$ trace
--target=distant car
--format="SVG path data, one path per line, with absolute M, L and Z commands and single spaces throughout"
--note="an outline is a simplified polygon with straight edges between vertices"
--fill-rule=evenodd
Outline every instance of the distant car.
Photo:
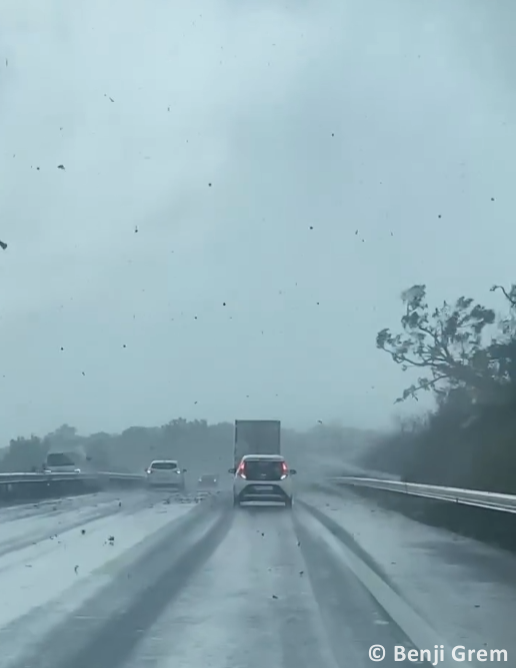
M 209 474 L 207 475 L 202 475 L 198 480 L 198 487 L 204 489 L 213 489 L 218 487 L 218 475 L 214 474 Z
M 58 453 L 57 452 L 48 454 L 45 462 L 43 465 L 43 471 L 48 474 L 53 473 L 81 473 L 81 470 L 73 460 L 71 456 L 67 453 Z
M 174 488 L 183 491 L 185 488 L 185 482 L 184 473 L 186 473 L 186 469 L 181 469 L 177 460 L 154 460 L 146 470 L 147 476 L 147 482 L 150 487 L 161 487 Z
M 245 502 L 258 501 L 281 502 L 288 508 L 292 507 L 293 497 L 292 476 L 298 472 L 294 469 L 289 469 L 286 461 L 282 455 L 256 455 L 250 454 L 243 457 L 237 469 L 228 470 L 234 474 L 233 487 L 234 506 L 239 506 Z

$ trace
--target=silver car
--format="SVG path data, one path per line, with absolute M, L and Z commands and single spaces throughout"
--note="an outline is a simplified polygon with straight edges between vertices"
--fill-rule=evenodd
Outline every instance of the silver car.
M 159 487 L 174 488 L 181 491 L 185 490 L 185 480 L 184 473 L 186 473 L 186 469 L 181 469 L 177 460 L 154 460 L 146 470 L 147 476 L 147 484 L 151 487 Z

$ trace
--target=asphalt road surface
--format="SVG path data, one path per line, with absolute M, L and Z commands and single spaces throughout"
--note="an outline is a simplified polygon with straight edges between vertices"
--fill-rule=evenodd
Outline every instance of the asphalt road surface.
M 251 506 L 233 510 L 227 492 L 179 495 L 144 490 L 119 496 L 109 493 L 0 510 L 0 665 L 4 668 L 261 668 L 325 668 L 424 665 L 419 650 L 443 646 L 436 666 L 486 666 L 474 653 L 469 661 L 454 661 L 450 653 L 456 645 L 474 651 L 506 650 L 506 665 L 516 665 L 516 643 L 513 630 L 516 607 L 516 559 L 511 555 L 398 516 L 346 492 L 339 496 L 301 488 L 294 508 Z M 373 662 L 368 653 L 374 644 L 385 648 L 385 659 Z M 413 650 L 413 660 L 395 660 L 395 654 Z

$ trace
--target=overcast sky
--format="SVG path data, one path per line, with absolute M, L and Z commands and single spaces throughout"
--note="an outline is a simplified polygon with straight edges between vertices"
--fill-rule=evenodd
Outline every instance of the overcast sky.
M 400 292 L 414 283 L 427 283 L 431 303 L 466 293 L 491 304 L 490 285 L 515 281 L 516 45 L 511 43 L 516 12 L 513 2 L 382 0 L 175 0 L 4 0 L 0 7 L 0 237 L 9 247 L 0 256 L 1 306 L 0 440 L 32 432 L 42 434 L 67 421 L 83 432 L 120 430 L 134 424 L 158 425 L 178 416 L 216 421 L 250 417 L 281 418 L 286 424 L 303 426 L 334 418 L 353 426 L 379 427 L 388 424 L 394 412 L 393 402 L 408 380 L 374 344 L 377 331 L 386 326 L 395 328 L 401 314 Z

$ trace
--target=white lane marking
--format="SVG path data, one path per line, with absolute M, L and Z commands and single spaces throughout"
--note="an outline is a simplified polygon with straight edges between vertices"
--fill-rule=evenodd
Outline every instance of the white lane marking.
M 476 645 L 479 639 L 482 647 L 505 648 L 511 656 L 516 656 L 516 637 L 513 632 L 516 596 L 516 559 L 510 553 L 452 533 L 444 529 L 426 525 L 384 508 L 376 502 L 343 490 L 337 494 L 313 493 L 303 494 L 303 499 L 332 519 L 368 553 L 377 561 L 396 589 L 424 618 L 428 619 L 439 633 L 455 645 Z
M 98 516 L 100 512 L 119 512 L 119 500 L 110 499 L 105 501 L 85 503 L 81 505 L 67 506 L 54 504 L 51 508 L 56 507 L 55 511 L 49 510 L 42 513 L 35 509 L 32 515 L 28 514 L 18 518 L 12 518 L 6 524 L 2 524 L 2 531 L 0 537 L 0 550 L 9 546 L 9 543 L 32 537 L 34 542 L 51 533 L 57 533 L 71 523 L 86 522 L 92 517 Z
M 431 649 L 436 645 L 443 645 L 445 661 L 439 664 L 444 668 L 455 668 L 456 664 L 451 658 L 452 646 L 433 629 L 428 622 L 424 619 L 363 561 L 341 542 L 306 509 L 302 508 L 302 521 L 304 526 L 326 544 L 329 550 L 348 567 L 367 589 L 392 619 L 402 630 L 416 647 L 420 649 Z M 464 662 L 460 664 L 466 668 L 476 668 L 475 664 Z
M 277 513 L 259 512 L 241 509 L 237 512 L 230 532 L 204 567 L 192 580 L 145 635 L 125 668 L 139 668 L 144 665 L 154 668 L 200 668 L 262 668 L 266 665 L 281 667 L 283 662 L 285 635 L 290 624 L 306 623 L 307 616 L 313 623 L 312 633 L 322 640 L 313 650 L 319 668 L 335 668 L 334 663 L 329 651 L 308 578 L 300 577 L 299 572 L 305 568 L 289 513 L 281 509 Z
M 144 548 L 154 533 L 175 519 L 186 514 L 192 508 L 187 506 L 168 506 L 169 513 L 165 515 L 158 512 L 159 508 L 147 508 L 133 514 L 124 516 L 119 515 L 92 522 L 83 536 L 79 528 L 61 534 L 60 541 L 49 541 L 45 544 L 38 544 L 0 558 L 0 568 L 9 562 L 9 568 L 0 574 L 0 646 L 5 648 L 9 638 L 9 624 L 36 609 L 40 609 L 41 615 L 31 622 L 31 632 L 38 627 L 41 634 L 75 610 L 108 583 L 114 574 L 113 565 L 119 566 L 125 558 L 129 560 L 139 548 Z M 109 536 L 114 536 L 115 540 L 111 544 Z M 33 568 L 25 568 L 30 564 Z

